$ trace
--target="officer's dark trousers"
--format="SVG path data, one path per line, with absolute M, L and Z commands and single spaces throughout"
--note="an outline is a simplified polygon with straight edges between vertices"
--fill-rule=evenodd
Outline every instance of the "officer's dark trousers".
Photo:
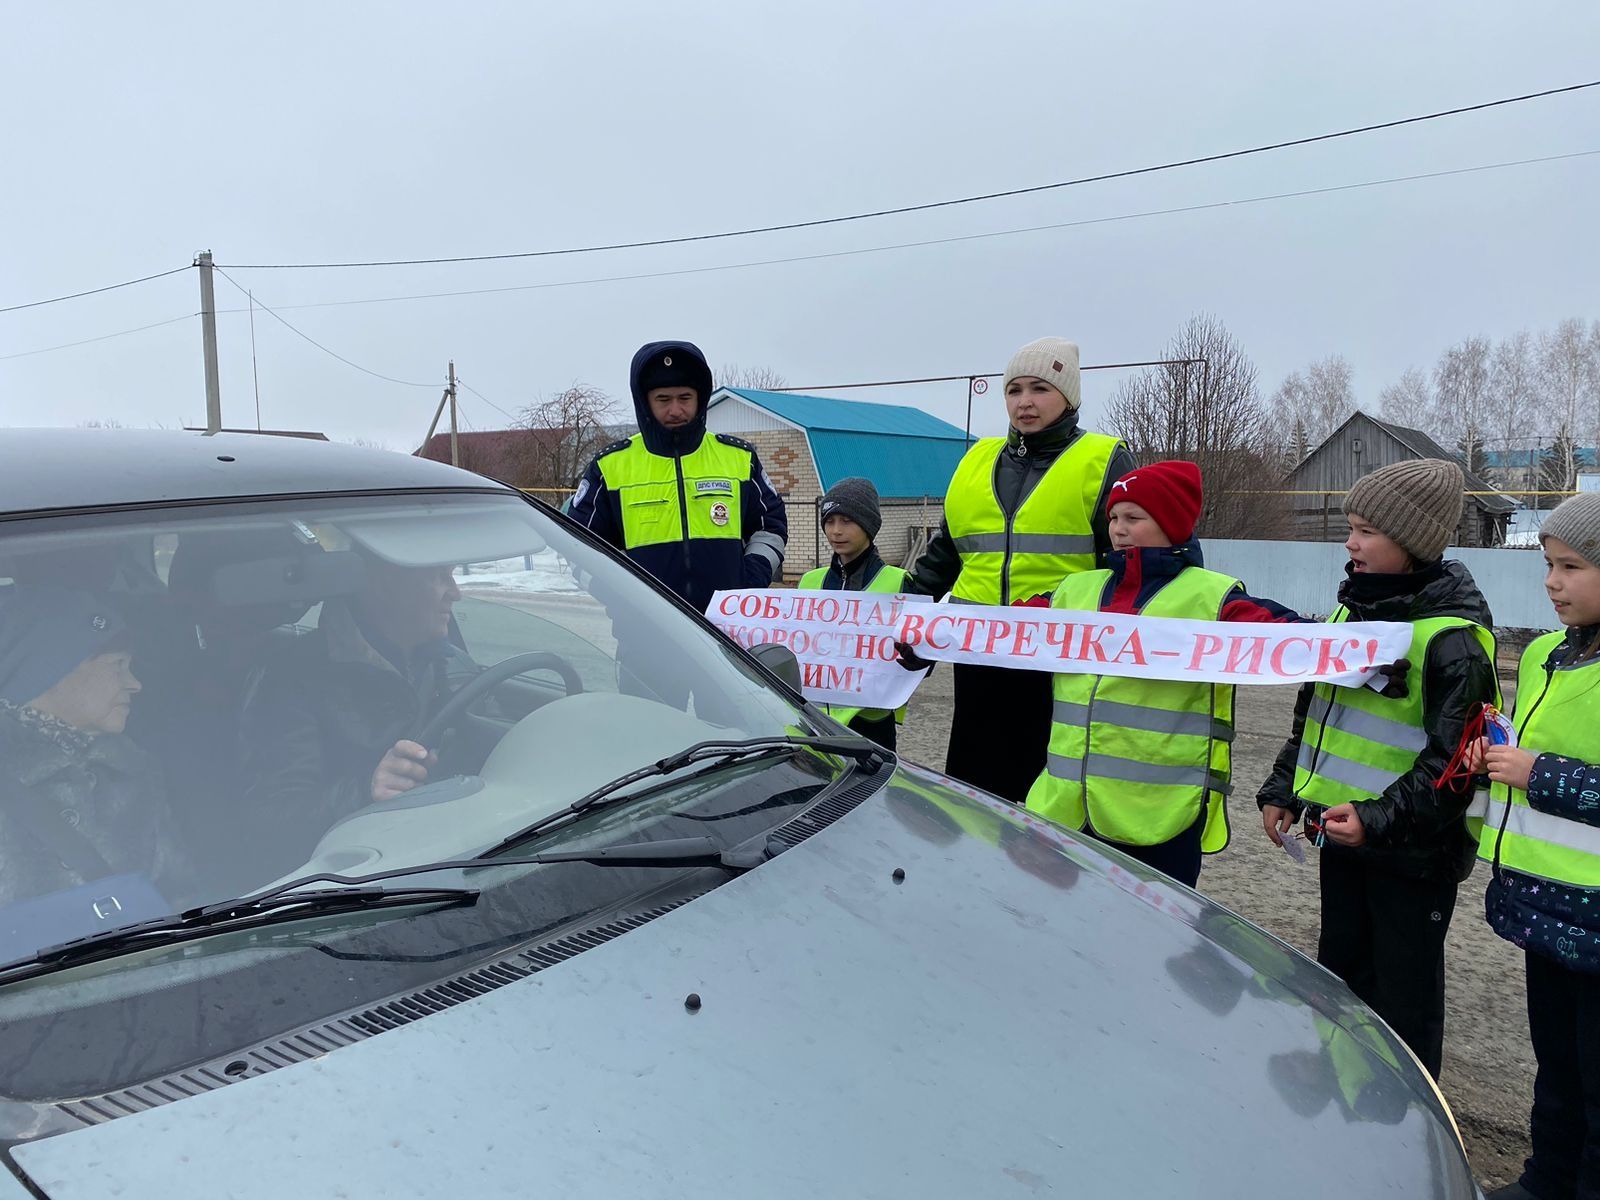
M 1045 765 L 1052 717 L 1052 674 L 966 664 L 954 666 L 954 703 L 945 769 L 947 775 L 1020 805 Z
M 1600 1196 L 1600 977 L 1572 971 L 1542 954 L 1526 953 L 1527 1001 L 1531 1039 L 1537 1062 L 1531 1125 L 1532 1154 L 1526 1163 L 1521 1184 L 1543 1200 L 1591 1200 Z
M 1444 943 L 1456 901 L 1457 883 L 1453 880 L 1414 879 L 1373 867 L 1357 853 L 1329 847 L 1320 852 L 1321 922 L 1317 961 L 1338 976 L 1399 1035 L 1436 1080 L 1441 1069 L 1444 1025 Z

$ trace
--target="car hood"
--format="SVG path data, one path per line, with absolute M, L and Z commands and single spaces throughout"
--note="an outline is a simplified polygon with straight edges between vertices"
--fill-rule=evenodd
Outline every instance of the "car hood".
M 453 1196 L 914 1196 L 1163 1195 L 1224 1196 L 1477 1195 L 1446 1110 L 1400 1044 L 1335 979 L 1257 928 L 1120 856 L 927 772 L 901 767 L 889 787 L 776 859 L 657 919 L 538 974 L 331 1054 L 154 1109 L 14 1148 L 15 1161 L 52 1200 L 104 1197 Z

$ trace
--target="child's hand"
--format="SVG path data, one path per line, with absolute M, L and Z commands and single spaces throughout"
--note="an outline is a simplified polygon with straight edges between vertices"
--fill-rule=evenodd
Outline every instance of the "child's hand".
M 1492 781 L 1506 784 L 1513 788 L 1526 791 L 1536 756 L 1525 749 L 1503 745 L 1494 745 L 1487 748 L 1484 755 L 1486 771 Z
M 1262 807 L 1263 826 L 1267 836 L 1274 845 L 1282 846 L 1284 837 L 1290 836 L 1295 819 L 1293 813 L 1286 807 L 1268 804 Z
M 1350 847 L 1358 847 L 1364 844 L 1367 838 L 1356 805 L 1350 803 L 1344 803 L 1329 809 L 1323 814 L 1322 823 L 1326 838 L 1340 845 Z
M 1490 743 L 1486 737 L 1481 737 L 1475 740 L 1468 752 L 1462 768 L 1468 773 L 1475 775 L 1484 773 L 1486 769 L 1485 760 L 1486 753 L 1490 748 Z

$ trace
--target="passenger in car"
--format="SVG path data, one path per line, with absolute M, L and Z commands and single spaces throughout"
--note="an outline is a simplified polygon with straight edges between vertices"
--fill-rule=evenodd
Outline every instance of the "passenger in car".
M 123 619 L 108 603 L 86 590 L 48 585 L 17 585 L 0 594 L 0 877 L 0 905 L 39 896 L 117 875 L 135 874 L 151 882 L 170 902 L 186 898 L 189 865 L 175 849 L 168 809 L 155 762 L 122 733 L 140 685 L 132 670 Z
M 316 631 L 293 644 L 279 663 L 269 665 L 245 705 L 241 735 L 245 751 L 246 805 L 259 832 L 262 857 L 287 870 L 307 860 L 322 834 L 341 818 L 369 804 L 392 799 L 426 782 L 437 767 L 436 756 L 413 739 L 427 720 L 441 709 L 457 684 L 481 668 L 449 640 L 452 607 L 461 596 L 450 566 L 407 567 L 365 555 L 365 584 L 357 595 L 324 602 Z

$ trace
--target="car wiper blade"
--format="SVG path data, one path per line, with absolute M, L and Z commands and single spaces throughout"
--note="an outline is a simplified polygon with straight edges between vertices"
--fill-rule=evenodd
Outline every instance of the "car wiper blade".
M 405 888 L 357 887 L 305 890 L 287 887 L 194 908 L 172 915 L 121 926 L 41 949 L 30 957 L 0 965 L 0 984 L 152 947 L 176 944 L 223 932 L 300 920 L 327 914 L 430 904 L 473 904 L 479 895 L 476 889 L 460 887 L 421 887 Z
M 612 780 L 566 806 L 519 829 L 480 853 L 479 857 L 488 858 L 581 814 L 601 810 L 616 802 L 631 801 L 651 794 L 651 790 L 619 796 L 627 787 L 650 778 L 668 775 L 696 762 L 711 760 L 736 761 L 742 759 L 810 750 L 854 759 L 870 770 L 876 770 L 882 763 L 893 760 L 893 754 L 862 738 L 789 736 L 772 736 L 737 740 L 716 740 L 701 742 Z

